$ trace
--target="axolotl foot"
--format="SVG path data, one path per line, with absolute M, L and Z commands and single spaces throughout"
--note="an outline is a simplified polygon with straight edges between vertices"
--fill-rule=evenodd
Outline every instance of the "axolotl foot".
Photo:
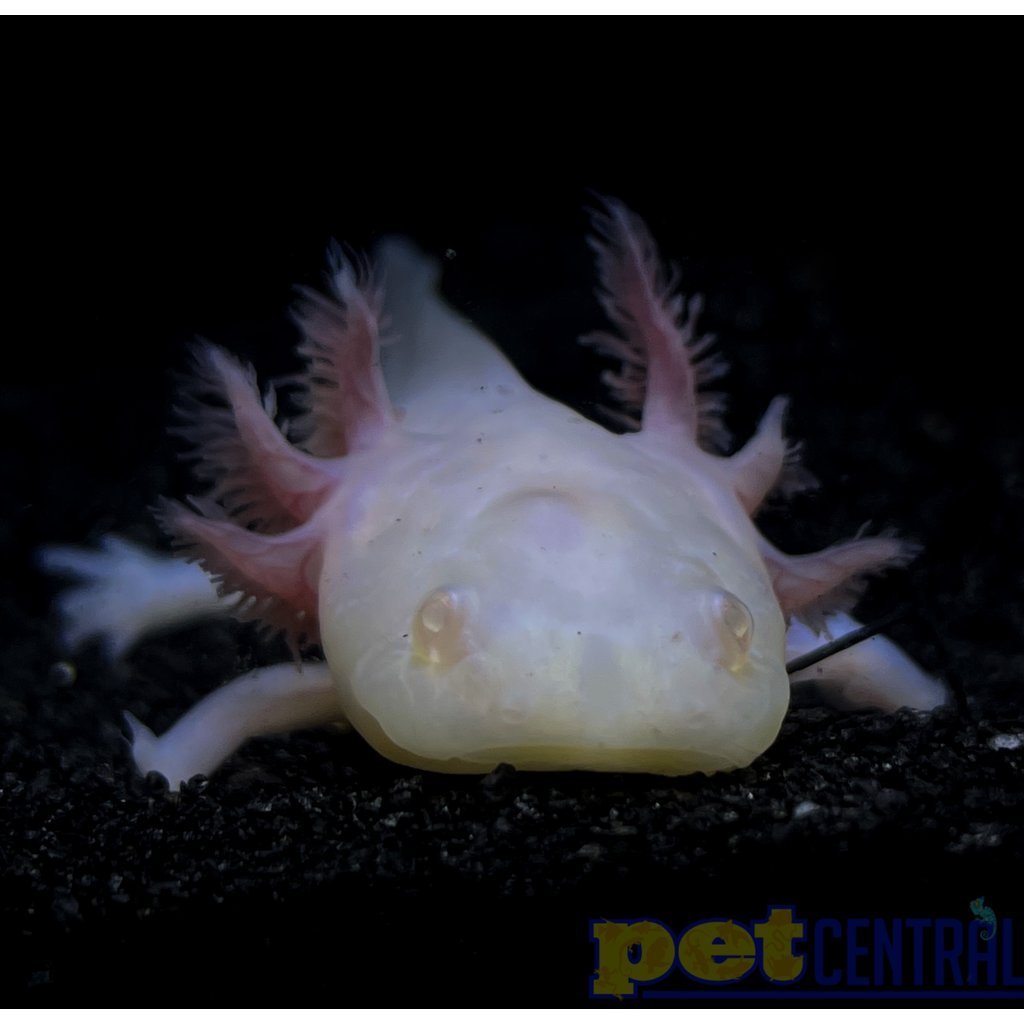
M 220 598 L 211 577 L 198 566 L 144 548 L 114 535 L 103 536 L 98 549 L 57 545 L 41 548 L 37 555 L 38 564 L 47 574 L 72 578 L 78 582 L 61 593 L 56 600 L 62 646 L 73 651 L 92 639 L 98 640 L 108 657 L 119 658 L 147 635 L 206 616 L 229 612 L 237 603 L 237 597 Z

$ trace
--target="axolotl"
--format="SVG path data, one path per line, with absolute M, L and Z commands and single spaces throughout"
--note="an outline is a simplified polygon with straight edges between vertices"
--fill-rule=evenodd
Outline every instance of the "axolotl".
M 348 722 L 381 753 L 400 763 L 441 772 L 487 772 L 504 761 L 520 769 L 579 769 L 679 774 L 745 767 L 773 743 L 790 700 L 787 659 L 857 625 L 846 613 L 869 574 L 907 562 L 914 547 L 892 535 L 858 537 L 811 554 L 785 555 L 763 537 L 751 519 L 773 490 L 786 494 L 809 482 L 783 432 L 786 400 L 773 400 L 751 440 L 728 457 L 720 453 L 722 400 L 705 388 L 724 368 L 697 330 L 700 300 L 684 297 L 642 219 L 616 200 L 601 200 L 592 217 L 599 294 L 609 329 L 582 339 L 622 364 L 607 380 L 630 429 L 618 434 L 532 389 L 497 348 L 437 295 L 438 266 L 405 240 L 385 240 L 372 263 L 332 250 L 328 294 L 302 288 L 295 312 L 306 369 L 297 381 L 303 415 L 284 431 L 277 425 L 272 391 L 261 398 L 253 369 L 212 344 L 197 348 L 195 378 L 179 409 L 206 497 L 160 504 L 158 519 L 188 561 L 173 561 L 109 537 L 100 551 L 51 547 L 42 554 L 47 569 L 81 577 L 60 601 L 69 644 L 97 634 L 118 654 L 149 632 L 198 615 L 226 612 L 284 631 L 296 658 L 243 676 L 210 693 L 160 738 L 129 715 L 136 765 L 163 774 L 174 788 L 198 773 L 209 774 L 248 737 L 332 722 Z M 946 690 L 890 641 L 878 635 L 803 673 L 831 685 L 846 704 L 929 709 L 943 702 Z M 298 652 L 318 647 L 324 659 L 301 661 Z

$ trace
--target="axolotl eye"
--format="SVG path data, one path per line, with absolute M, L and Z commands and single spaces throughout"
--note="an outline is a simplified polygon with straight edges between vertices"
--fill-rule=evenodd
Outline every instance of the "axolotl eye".
M 448 587 L 441 587 L 431 592 L 423 601 L 414 616 L 412 628 L 412 648 L 414 655 L 431 665 L 444 669 L 452 667 L 469 653 L 469 648 L 466 627 L 473 602 L 472 595 L 463 589 Z
M 738 598 L 726 590 L 714 590 L 705 595 L 704 608 L 706 623 L 710 630 L 712 643 L 717 655 L 716 661 L 729 671 L 737 672 L 747 664 L 754 636 L 754 623 L 749 608 Z

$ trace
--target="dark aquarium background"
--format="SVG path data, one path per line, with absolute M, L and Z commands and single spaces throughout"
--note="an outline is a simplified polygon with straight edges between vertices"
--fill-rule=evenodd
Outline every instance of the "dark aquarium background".
M 983 896 L 1009 934 L 1024 915 L 1019 878 L 1024 867 L 1023 449 L 1018 372 L 1021 209 L 1000 142 L 965 122 L 957 128 L 973 158 L 954 167 L 937 113 L 876 130 L 855 104 L 823 121 L 747 111 L 681 125 L 602 117 L 585 95 L 500 101 L 484 119 L 455 100 L 473 90 L 441 74 L 441 109 L 391 120 L 381 99 L 302 112 L 265 91 L 187 99 L 155 89 L 140 116 L 120 89 L 72 91 L 61 109 L 19 111 L 4 246 L 14 274 L 5 305 L 0 418 L 1 671 L 0 676 L 0 993 L 33 1004 L 218 1002 L 384 1004 L 407 992 L 420 1003 L 586 1004 L 595 963 L 590 920 L 658 919 L 676 931 L 705 918 L 761 920 L 770 906 L 794 906 L 800 918 L 975 919 L 968 903 Z M 125 708 L 159 732 L 215 685 L 285 650 L 235 623 L 213 623 L 150 641 L 113 666 L 88 647 L 65 664 L 47 608 L 55 589 L 33 569 L 32 552 L 43 542 L 92 542 L 110 530 L 143 543 L 163 544 L 148 509 L 159 496 L 189 494 L 188 474 L 165 430 L 189 343 L 198 334 L 253 360 L 263 380 L 295 369 L 292 285 L 318 283 L 329 238 L 365 248 L 384 232 L 406 232 L 443 261 L 445 296 L 503 347 L 535 386 L 597 417 L 603 361 L 573 339 L 600 325 L 584 211 L 594 192 L 617 196 L 643 216 L 688 289 L 706 295 L 704 320 L 730 364 L 728 423 L 741 443 L 775 394 L 791 395 L 790 431 L 823 487 L 764 516 L 764 531 L 787 551 L 813 550 L 860 529 L 893 527 L 924 545 L 914 564 L 873 584 L 859 611 L 865 621 L 905 609 L 889 633 L 951 687 L 951 705 L 930 715 L 835 711 L 798 697 L 776 744 L 749 769 L 710 778 L 496 772 L 486 778 L 422 773 L 381 760 L 358 736 L 319 731 L 251 742 L 214 777 L 170 796 L 158 781 L 134 775 L 119 722 Z M 717 1006 L 770 984 L 756 973 L 732 986 L 704 988 L 677 972 L 660 987 L 702 992 Z M 1024 976 L 1024 937 L 1019 933 L 1012 967 Z M 810 975 L 797 984 L 803 1006 L 816 986 Z

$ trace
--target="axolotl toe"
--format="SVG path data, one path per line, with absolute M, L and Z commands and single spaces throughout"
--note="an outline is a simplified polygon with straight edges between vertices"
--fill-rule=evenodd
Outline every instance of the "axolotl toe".
M 384 755 L 401 763 L 442 771 L 487 772 L 503 761 L 524 769 L 587 769 L 677 774 L 745 767 L 774 741 L 790 700 L 786 658 L 856 624 L 844 615 L 869 574 L 906 562 L 913 549 L 893 536 L 860 537 L 809 555 L 787 556 L 766 541 L 751 519 L 771 491 L 787 493 L 809 483 L 783 433 L 784 400 L 772 402 L 751 441 L 730 456 L 719 455 L 721 398 L 705 389 L 723 368 L 696 330 L 700 303 L 679 293 L 642 220 L 610 199 L 594 213 L 592 242 L 607 330 L 583 339 L 622 364 L 608 380 L 630 430 L 618 435 L 533 390 L 486 338 L 439 300 L 436 265 L 403 240 L 383 243 L 372 266 L 332 254 L 329 294 L 303 289 L 296 313 L 307 368 L 299 383 L 304 414 L 285 437 L 250 368 L 213 345 L 198 349 L 195 382 L 182 401 L 184 426 L 207 497 L 161 505 L 160 521 L 193 565 L 187 568 L 112 540 L 104 553 L 49 548 L 45 564 L 85 579 L 62 600 L 69 640 L 99 634 L 120 651 L 146 632 L 193 615 L 225 611 L 284 630 L 296 652 L 319 644 L 326 659 L 259 669 L 210 694 L 159 739 L 132 719 L 136 763 L 177 782 L 211 771 L 248 736 L 344 719 Z M 815 667 L 814 679 L 831 678 L 847 703 L 932 708 L 946 692 L 888 640 L 877 637 Z

